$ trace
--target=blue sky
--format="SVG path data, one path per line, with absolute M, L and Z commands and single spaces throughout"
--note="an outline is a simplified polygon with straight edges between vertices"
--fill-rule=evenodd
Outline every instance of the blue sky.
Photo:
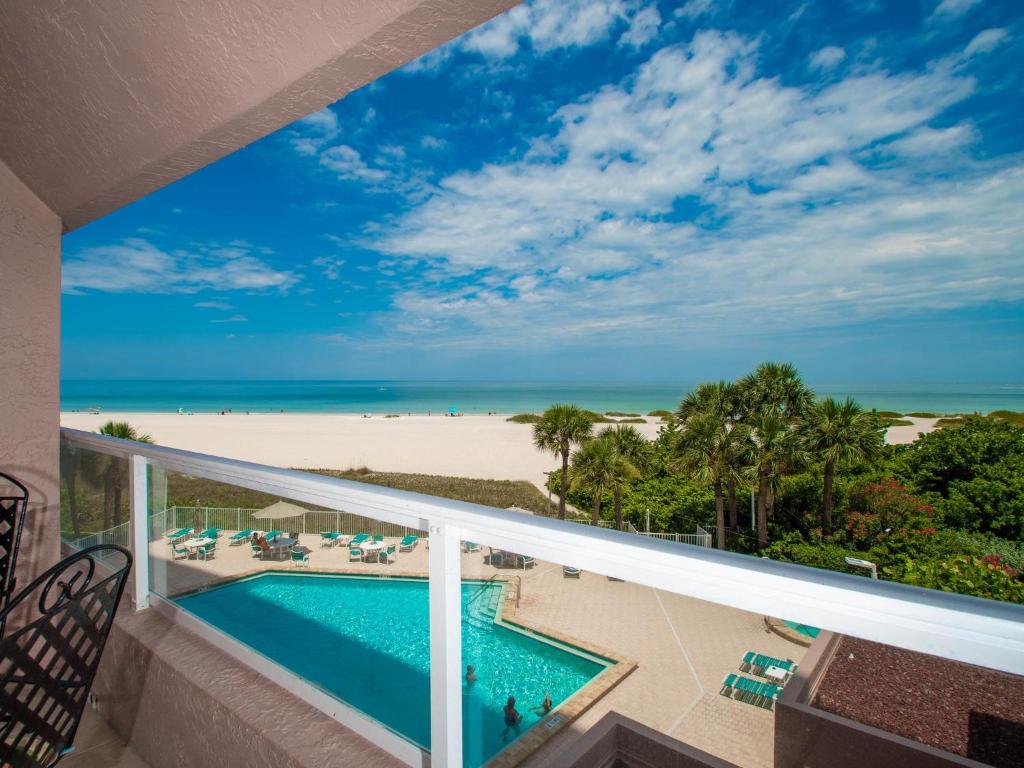
M 771 2 L 598 0 L 526 3 L 341 101 L 64 238 L 63 368 L 65 378 L 429 378 L 689 381 L 741 373 L 763 358 L 792 359 L 812 381 L 1023 381 L 1024 366 L 1024 16 L 1018 3 L 993 0 L 852 0 Z

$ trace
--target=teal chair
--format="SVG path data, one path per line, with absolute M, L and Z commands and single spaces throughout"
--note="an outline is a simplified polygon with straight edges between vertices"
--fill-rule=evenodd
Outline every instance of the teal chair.
M 302 549 L 296 548 L 291 551 L 291 563 L 297 567 L 302 566 L 308 567 L 310 558 L 309 553 Z
M 216 542 L 199 547 L 197 550 L 197 558 L 201 560 L 209 560 L 214 558 L 216 553 Z

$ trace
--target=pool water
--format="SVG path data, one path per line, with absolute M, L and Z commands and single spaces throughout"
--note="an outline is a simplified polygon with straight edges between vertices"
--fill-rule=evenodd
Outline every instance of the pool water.
M 264 574 L 175 600 L 182 607 L 422 747 L 429 749 L 430 738 L 428 589 L 426 580 L 279 574 Z M 478 767 L 517 737 L 511 730 L 504 741 L 503 707 L 509 695 L 516 696 L 523 734 L 542 717 L 533 712 L 548 691 L 556 707 L 605 669 L 608 662 L 493 622 L 501 596 L 501 584 L 465 581 L 462 587 L 463 663 L 475 665 L 477 680 L 470 686 L 463 685 L 464 766 Z
M 817 638 L 821 630 L 819 628 L 794 622 L 788 620 L 784 620 L 784 624 L 798 633 L 811 638 Z

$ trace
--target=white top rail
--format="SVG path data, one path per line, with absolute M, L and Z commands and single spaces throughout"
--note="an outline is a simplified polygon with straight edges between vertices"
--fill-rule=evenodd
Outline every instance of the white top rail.
M 64 428 L 61 436 L 79 447 L 113 455 L 146 457 L 153 466 L 426 530 L 433 524 L 454 526 L 465 539 L 747 611 L 774 616 L 870 640 L 1018 674 L 1024 674 L 1024 607 L 1016 605 L 861 577 L 701 547 L 685 547 L 644 536 L 562 521 L 297 471 L 117 439 Z

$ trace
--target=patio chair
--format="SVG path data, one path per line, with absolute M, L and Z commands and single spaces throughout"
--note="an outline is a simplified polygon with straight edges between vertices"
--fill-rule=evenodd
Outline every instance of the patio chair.
M 518 555 L 515 558 L 515 560 L 517 567 L 521 564 L 523 569 L 527 569 L 535 566 L 536 562 L 532 556 Z
M 396 557 L 396 546 L 392 545 L 382 550 L 378 554 L 378 562 L 385 564 L 389 564 L 395 561 Z
M 291 552 L 291 563 L 297 567 L 302 566 L 308 567 L 310 558 L 309 553 L 302 549 L 295 548 Z
M 581 576 L 581 570 L 578 568 L 562 565 L 563 578 L 574 578 L 579 579 Z
M 245 529 L 234 534 L 228 537 L 230 546 L 239 546 L 252 537 L 253 531 L 252 529 Z
M 216 542 L 210 544 L 204 545 L 198 548 L 196 554 L 198 560 L 209 560 L 214 558 L 216 553 Z
M 258 546 L 260 550 L 260 558 L 264 559 L 267 554 L 273 555 L 273 549 L 266 539 L 261 537 L 258 542 Z
M 187 548 L 172 544 L 172 560 L 187 559 L 191 557 L 191 554 Z
M 320 532 L 320 547 L 334 547 L 340 536 L 340 534 L 336 532 Z
M 255 558 L 256 557 L 262 558 L 263 553 L 263 549 L 259 542 L 254 542 L 250 541 L 251 552 L 251 556 Z
M 412 534 L 405 536 L 400 542 L 399 547 L 399 551 L 404 552 L 411 552 L 417 546 L 419 536 Z
M 349 549 L 349 562 L 358 562 L 362 560 L 364 556 L 364 551 L 360 548 L 354 547 Z
M 87 548 L 51 567 L 11 600 L 0 613 L 0 626 L 11 614 L 26 615 L 31 605 L 33 620 L 0 639 L 0 659 L 5 660 L 0 673 L 0 764 L 30 768 L 50 768 L 71 751 L 85 706 L 132 563 L 131 553 L 119 546 L 104 545 Z
M 472 553 L 479 552 L 481 548 L 479 544 L 474 542 L 466 541 L 464 544 L 464 549 L 466 553 Z
M 373 537 L 373 541 L 376 543 L 381 543 L 384 539 L 384 538 L 382 534 L 375 534 Z
M 21 538 L 26 516 L 29 494 L 27 488 L 19 481 L 7 474 L 0 473 L 0 481 L 13 486 L 12 490 L 5 495 L 0 495 L 0 610 L 4 609 L 15 592 L 17 581 L 15 569 Z M 4 622 L 0 619 L 0 636 L 3 632 Z

